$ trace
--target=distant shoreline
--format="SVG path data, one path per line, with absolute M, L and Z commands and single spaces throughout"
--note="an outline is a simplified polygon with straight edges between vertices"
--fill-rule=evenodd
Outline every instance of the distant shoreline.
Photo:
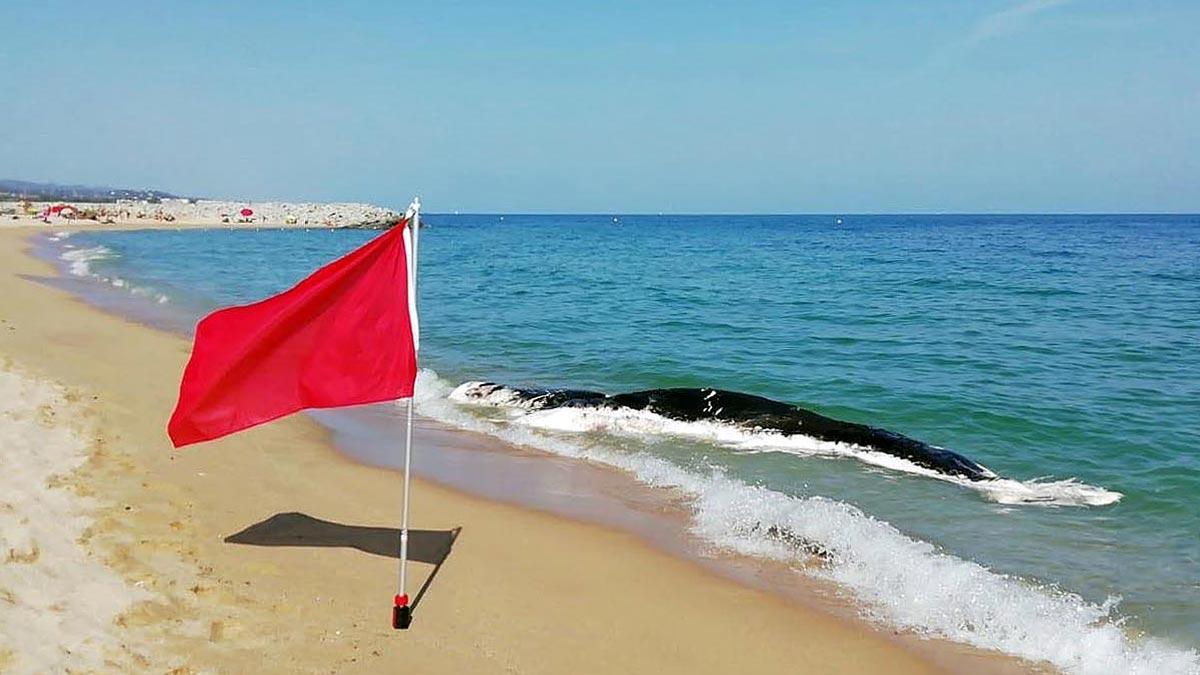
M 212 200 L 163 199 L 158 201 L 138 200 L 125 200 L 113 202 L 57 201 L 0 201 L 0 219 L 10 225 L 57 225 L 65 227 L 96 225 L 109 227 L 135 225 L 155 227 L 196 226 L 216 227 L 245 225 L 279 227 L 325 227 L 329 228 L 380 227 L 396 221 L 402 214 L 387 208 L 364 203 L 252 202 Z

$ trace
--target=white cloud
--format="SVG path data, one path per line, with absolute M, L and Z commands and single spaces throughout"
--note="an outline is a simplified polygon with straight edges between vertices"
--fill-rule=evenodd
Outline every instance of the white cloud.
M 1021 28 L 1034 16 L 1047 10 L 1066 4 L 1072 0 L 1025 0 L 1007 8 L 982 17 L 975 24 L 965 43 L 975 45 L 999 36 L 1011 33 Z

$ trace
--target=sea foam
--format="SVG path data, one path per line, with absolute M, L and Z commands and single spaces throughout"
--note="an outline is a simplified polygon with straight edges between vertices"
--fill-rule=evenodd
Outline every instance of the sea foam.
M 100 260 L 110 259 L 115 255 L 112 250 L 102 245 L 84 248 L 77 248 L 70 244 L 64 244 L 65 250 L 60 255 L 60 259 L 67 263 L 68 272 L 74 276 L 85 277 L 93 275 L 92 264 Z
M 1134 638 L 1127 634 L 1116 611 L 1119 599 L 1094 604 L 1062 589 L 998 573 L 904 534 L 891 525 L 843 502 L 819 497 L 796 497 L 736 480 L 715 469 L 707 473 L 690 471 L 646 452 L 626 453 L 604 447 L 575 432 L 587 430 L 620 431 L 676 429 L 671 420 L 626 415 L 621 422 L 580 408 L 585 419 L 555 411 L 515 412 L 506 420 L 489 420 L 471 411 L 480 401 L 464 404 L 451 385 L 429 370 L 421 371 L 417 385 L 417 410 L 422 414 L 459 427 L 485 433 L 514 444 L 590 461 L 623 470 L 647 485 L 677 489 L 691 498 L 692 531 L 710 543 L 739 553 L 796 563 L 798 571 L 838 582 L 860 599 L 868 619 L 923 635 L 944 638 L 1037 661 L 1046 661 L 1065 671 L 1087 675 L 1106 673 L 1200 673 L 1200 654 L 1151 638 Z M 732 444 L 761 442 L 738 436 L 735 429 L 713 427 L 702 432 Z M 823 565 L 805 565 L 814 550 L 822 551 Z M 502 395 L 486 404 L 503 406 Z M 836 448 L 817 448 L 829 452 L 844 452 Z
M 119 289 L 124 289 L 135 295 L 148 298 L 159 304 L 169 303 L 170 299 L 167 295 L 147 286 L 136 285 L 123 278 L 97 273 L 94 268 L 95 263 L 114 259 L 120 256 L 113 250 L 103 245 L 80 248 L 65 241 L 70 233 L 60 233 L 49 237 L 51 241 L 62 242 L 63 251 L 59 255 L 59 259 L 65 263 L 68 273 L 76 277 L 87 278 L 107 284 Z

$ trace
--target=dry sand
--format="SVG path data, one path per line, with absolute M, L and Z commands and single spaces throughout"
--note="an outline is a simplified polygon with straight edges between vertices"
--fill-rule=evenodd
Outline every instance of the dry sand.
M 384 555 L 391 532 L 361 528 L 394 526 L 398 509 L 397 474 L 352 463 L 334 452 L 323 429 L 302 415 L 180 452 L 171 451 L 164 430 L 189 347 L 186 340 L 101 313 L 28 275 L 52 276 L 52 267 L 25 254 L 30 228 L 0 230 L 0 362 L 0 392 L 24 422 L 0 419 L 4 464 L 21 464 L 33 453 L 52 453 L 40 473 L 2 471 L 0 490 L 26 480 L 25 505 L 44 499 L 64 501 L 52 510 L 30 511 L 30 522 L 2 521 L 6 538 L 22 541 L 0 564 L 0 627 L 46 611 L 59 619 L 0 635 L 0 669 L 35 671 L 48 660 L 111 671 L 188 672 L 264 672 L 565 673 L 650 672 L 841 673 L 1014 672 L 1026 667 L 1005 658 L 911 649 L 875 630 L 726 579 L 660 551 L 631 534 L 474 497 L 423 481 L 413 483 L 417 558 L 431 562 L 444 556 L 451 532 L 459 533 L 448 556 L 417 606 L 412 630 L 396 633 L 388 624 L 396 561 Z M 265 520 L 239 538 L 264 543 L 302 539 L 311 546 L 245 546 L 223 540 Z M 25 600 L 31 574 L 47 580 L 37 612 Z M 80 574 L 106 584 L 94 594 L 73 593 Z M 435 567 L 420 561 L 413 566 L 418 587 Z
M 89 554 L 85 543 L 90 535 L 92 501 L 77 493 L 68 482 L 71 474 L 89 458 L 91 441 L 86 432 L 88 414 L 79 394 L 21 373 L 6 359 L 0 366 L 0 466 L 4 467 L 0 497 L 0 629 L 6 654 L 0 658 L 13 672 L 43 673 L 102 668 L 105 653 L 117 648 L 113 622 L 135 603 L 146 600 L 150 595 Z

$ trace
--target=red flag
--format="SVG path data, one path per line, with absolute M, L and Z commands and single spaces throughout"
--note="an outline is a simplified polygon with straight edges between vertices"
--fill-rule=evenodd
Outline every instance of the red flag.
M 286 292 L 253 304 L 219 310 L 202 319 L 196 329 L 193 351 L 182 378 L 178 404 L 167 426 L 175 448 L 217 438 L 305 409 L 355 405 L 412 397 L 416 371 L 417 322 L 412 292 L 414 281 L 409 253 L 411 238 L 407 219 L 361 247 L 323 267 Z

